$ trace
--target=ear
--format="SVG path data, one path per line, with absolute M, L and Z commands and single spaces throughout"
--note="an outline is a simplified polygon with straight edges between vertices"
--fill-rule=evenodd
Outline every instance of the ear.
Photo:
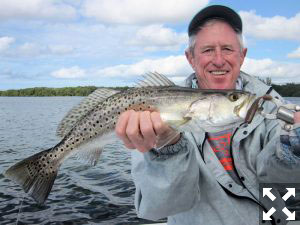
M 185 50 L 185 55 L 189 63 L 193 69 L 194 70 L 195 70 L 194 67 L 194 59 L 193 55 L 189 50 Z
M 246 56 L 247 52 L 247 48 L 243 48 L 242 52 L 241 53 L 241 65 L 242 65 Z

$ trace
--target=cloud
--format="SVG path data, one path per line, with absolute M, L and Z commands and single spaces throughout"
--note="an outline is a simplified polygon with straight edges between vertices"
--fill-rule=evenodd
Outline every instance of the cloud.
M 0 37 L 0 53 L 3 52 L 4 52 L 8 49 L 10 48 L 11 44 L 15 42 L 15 38 L 11 37 Z
M 294 51 L 290 53 L 287 55 L 289 59 L 290 58 L 300 58 L 300 47 L 298 48 Z
M 75 49 L 71 46 L 67 45 L 51 45 L 47 47 L 49 48 L 48 49 L 51 54 L 58 55 L 64 55 L 72 53 L 74 50 Z
M 181 22 L 190 19 L 191 15 L 195 14 L 198 10 L 208 4 L 209 0 L 177 0 L 176 3 L 172 0 L 111 0 L 107 1 L 89 0 L 84 0 L 82 8 L 82 14 L 87 17 L 90 17 L 96 19 L 101 22 L 111 24 L 143 24 L 156 23 L 177 22 Z
M 129 77 L 139 76 L 149 72 L 156 72 L 175 77 L 179 77 L 184 76 L 193 72 L 184 56 L 168 56 L 170 57 L 155 59 L 145 59 L 141 61 L 134 64 L 122 65 L 118 65 L 104 68 L 97 71 L 97 75 L 103 77 L 120 77 L 124 78 Z
M 246 58 L 244 63 L 242 67 L 242 70 L 252 75 L 263 77 L 271 77 L 273 81 L 278 82 L 300 82 L 300 70 L 299 72 L 300 64 L 298 63 L 288 63 L 275 61 L 271 59 L 267 58 L 258 60 L 259 59 L 256 59 Z
M 174 50 L 179 49 L 182 44 L 186 44 L 188 40 L 187 34 L 185 33 L 178 33 L 173 30 L 169 28 L 163 27 L 163 25 L 161 24 L 154 24 L 156 25 L 151 25 L 138 29 L 134 38 L 134 39 L 129 39 L 128 44 L 133 45 L 140 46 L 144 47 L 144 49 L 149 51 L 164 50 Z
M 52 72 L 51 75 L 52 76 L 56 78 L 71 79 L 82 78 L 86 76 L 86 72 L 85 70 L 80 68 L 77 66 L 72 66 L 74 67 L 67 68 L 63 68 Z
M 27 57 L 34 57 L 38 56 L 42 54 L 42 49 L 37 44 L 31 43 L 26 43 L 22 44 L 22 45 L 18 47 L 17 52 L 18 56 Z
M 96 71 L 97 77 L 114 78 L 119 77 L 123 79 L 126 78 L 131 79 L 137 77 L 144 74 L 148 72 L 158 72 L 169 76 L 173 81 L 178 82 L 184 80 L 187 76 L 193 72 L 185 57 L 186 56 L 171 56 L 163 58 L 155 59 L 146 59 L 133 64 L 121 65 L 116 65 L 111 67 L 107 67 Z M 290 82 L 300 82 L 300 70 L 299 72 L 300 64 L 298 63 L 293 63 L 279 62 L 268 58 L 262 59 L 256 59 L 246 58 L 242 68 L 245 72 L 255 76 L 266 77 L 271 77 L 273 81 L 278 83 L 283 82 L 283 83 Z
M 63 3 L 59 3 L 59 1 L 45 0 L 21 0 L 23 1 L 15 0 L 10 0 L 8 1 L 2 0 L 0 6 L 0 18 L 3 22 L 3 20 L 13 20 L 17 19 L 28 20 L 39 20 L 48 19 L 57 21 L 61 20 L 65 20 L 74 19 L 76 16 L 76 10 L 73 6 Z
M 283 16 L 276 16 L 268 18 L 269 17 L 264 17 L 257 15 L 255 11 L 251 11 L 247 12 L 245 11 L 241 11 L 240 14 L 243 20 L 244 28 L 244 34 L 249 35 L 259 38 L 270 39 L 283 39 L 296 40 L 300 40 L 300 29 L 296 29 L 300 26 L 300 12 L 293 17 L 287 18 Z

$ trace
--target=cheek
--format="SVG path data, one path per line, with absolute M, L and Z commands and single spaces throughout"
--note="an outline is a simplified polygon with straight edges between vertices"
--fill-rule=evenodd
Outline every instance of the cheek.
M 194 67 L 193 65 L 194 70 L 198 71 L 196 72 L 200 72 L 202 73 L 209 64 L 210 62 L 210 60 L 203 57 L 199 58 L 200 57 L 195 57 L 194 62 Z

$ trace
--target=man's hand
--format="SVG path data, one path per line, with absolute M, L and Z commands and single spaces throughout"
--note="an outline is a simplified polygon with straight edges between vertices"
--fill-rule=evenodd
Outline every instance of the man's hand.
M 118 121 L 116 125 L 115 131 L 117 135 L 123 142 L 126 147 L 130 149 L 136 149 L 142 152 L 146 152 L 155 147 L 159 137 L 164 137 L 168 133 L 173 131 L 169 126 L 162 121 L 159 113 L 157 112 L 141 111 L 137 112 L 133 110 L 128 110 L 130 111 L 123 112 L 120 116 Z M 179 136 L 173 140 L 170 144 L 174 144 L 179 140 Z
M 295 112 L 294 115 L 294 123 L 300 123 L 300 112 Z

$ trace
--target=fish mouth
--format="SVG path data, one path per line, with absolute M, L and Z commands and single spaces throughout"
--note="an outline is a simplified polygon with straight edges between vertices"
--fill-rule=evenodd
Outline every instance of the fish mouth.
M 259 106 L 260 98 L 256 98 L 256 95 L 252 95 L 249 100 L 248 103 L 246 110 L 246 114 L 245 121 L 247 123 L 251 123 L 253 118 L 254 118 L 254 117 Z
M 243 118 L 247 118 L 250 110 L 251 112 L 256 99 L 256 95 L 255 94 L 251 94 L 249 93 L 248 97 L 245 99 L 244 100 L 241 104 L 237 105 L 234 109 L 234 113 L 239 117 Z

